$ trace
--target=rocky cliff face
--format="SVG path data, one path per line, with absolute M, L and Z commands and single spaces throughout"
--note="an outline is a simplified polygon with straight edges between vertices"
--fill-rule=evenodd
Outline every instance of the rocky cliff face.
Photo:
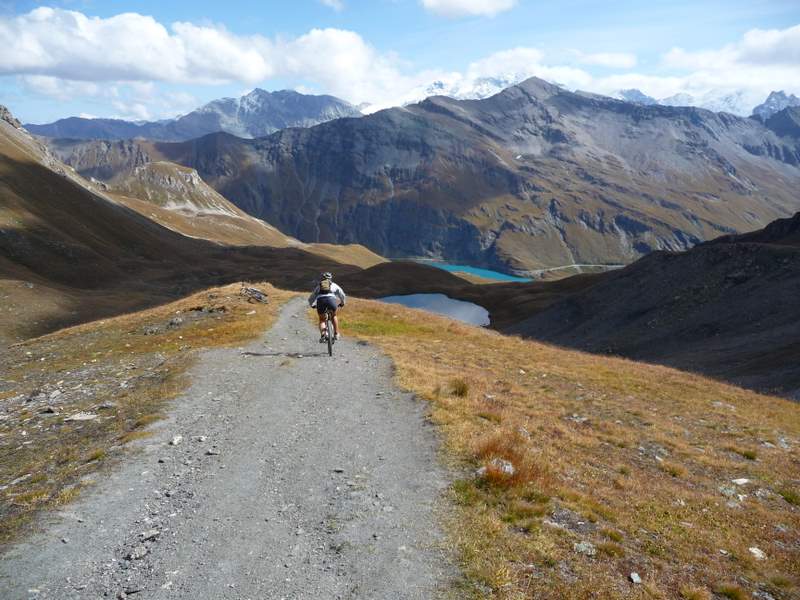
M 179 144 L 137 144 L 144 155 L 176 161 L 196 169 L 207 182 L 242 209 L 272 223 L 285 232 L 306 241 L 359 242 L 386 256 L 426 256 L 522 271 L 572 264 L 625 264 L 652 250 L 681 250 L 724 233 L 753 230 L 800 207 L 800 172 L 793 157 L 799 141 L 791 136 L 781 137 L 757 121 L 695 108 L 639 105 L 599 96 L 569 92 L 534 78 L 485 100 L 460 101 L 437 96 L 415 105 L 383 111 L 360 119 L 341 119 L 306 129 L 287 129 L 257 140 L 240 140 L 222 133 Z M 84 146 L 60 154 L 80 170 L 100 169 L 113 162 L 113 153 L 95 154 Z M 117 159 L 137 160 L 137 153 L 120 142 Z
M 182 141 L 217 132 L 225 132 L 244 138 L 261 137 L 287 127 L 307 127 L 342 117 L 358 117 L 362 114 L 350 104 L 333 96 L 321 95 L 307 95 L 288 90 L 273 92 L 256 89 L 241 98 L 226 98 L 214 101 L 178 118 L 155 122 L 136 122 L 114 119 L 89 119 L 73 117 L 42 125 L 25 125 L 32 134 L 55 138 L 116 140 L 136 138 L 165 141 Z

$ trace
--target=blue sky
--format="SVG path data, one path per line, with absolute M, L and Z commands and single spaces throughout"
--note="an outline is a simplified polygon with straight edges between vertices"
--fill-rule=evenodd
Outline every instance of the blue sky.
M 741 92 L 751 104 L 774 88 L 800 93 L 800 2 L 793 0 L 630 2 L 511 0 L 298 0 L 291 2 L 239 1 L 164 2 L 107 0 L 66 0 L 48 3 L 0 0 L 0 100 L 25 122 L 43 122 L 70 115 L 158 118 L 169 117 L 220 96 L 237 96 L 256 86 L 270 89 L 293 88 L 315 93 L 331 93 L 356 103 L 367 102 L 378 108 L 417 99 L 434 80 L 445 81 L 446 88 L 466 93 L 478 78 L 494 75 L 522 76 L 539 75 L 567 86 L 610 94 L 622 87 L 637 87 L 659 98 L 682 92 L 698 96 Z

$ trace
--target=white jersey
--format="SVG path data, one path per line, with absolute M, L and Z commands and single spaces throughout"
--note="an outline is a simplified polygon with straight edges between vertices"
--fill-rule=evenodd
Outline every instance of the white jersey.
M 331 282 L 331 291 L 328 293 L 320 293 L 320 287 L 318 283 L 308 300 L 310 306 L 314 307 L 319 297 L 337 297 L 340 303 L 343 307 L 346 301 L 346 296 L 342 288 L 335 283 Z

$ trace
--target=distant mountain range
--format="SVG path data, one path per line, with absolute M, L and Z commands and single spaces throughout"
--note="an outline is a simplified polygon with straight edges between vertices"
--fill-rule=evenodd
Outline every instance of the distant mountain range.
M 647 106 L 590 94 L 570 92 L 534 77 L 487 99 L 462 101 L 436 96 L 417 104 L 383 111 L 357 119 L 340 119 L 309 128 L 282 130 L 259 140 L 245 140 L 221 133 L 182 143 L 120 142 L 56 142 L 52 150 L 81 173 L 103 179 L 147 161 L 168 160 L 196 169 L 203 179 L 239 207 L 305 242 L 359 243 L 384 256 L 422 256 L 522 272 L 573 264 L 626 264 L 654 250 L 682 250 L 721 234 L 752 230 L 800 209 L 800 138 L 794 134 L 792 114 L 778 113 L 766 123 L 691 107 Z
M 306 127 L 342 117 L 357 117 L 362 115 L 353 105 L 332 96 L 322 95 L 308 95 L 288 90 L 268 92 L 259 88 L 240 98 L 225 98 L 213 101 L 187 114 L 174 119 L 152 122 L 136 122 L 114 119 L 95 119 L 72 117 L 44 125 L 26 124 L 26 129 L 36 135 L 59 138 L 84 139 L 103 139 L 114 140 L 140 138 L 162 141 L 182 141 L 217 132 L 225 132 L 243 138 L 261 137 L 288 127 Z
M 786 108 L 800 106 L 800 98 L 792 94 L 787 94 L 783 91 L 772 91 L 765 101 L 753 107 L 753 96 L 742 92 L 719 94 L 712 92 L 699 97 L 683 93 L 660 99 L 653 98 L 636 89 L 627 89 L 618 91 L 613 97 L 644 105 L 685 106 L 694 106 L 718 112 L 726 112 L 742 116 L 752 116 L 763 121 Z
M 681 93 L 658 99 L 648 95 L 635 88 L 618 90 L 612 97 L 644 105 L 689 106 L 708 109 L 717 112 L 726 112 L 740 116 L 748 116 L 759 113 L 763 119 L 787 107 L 800 105 L 800 100 L 796 96 L 788 95 L 781 91 L 771 93 L 767 100 L 759 105 L 760 98 L 752 93 L 743 90 L 732 92 L 728 91 L 712 90 L 700 95 Z M 518 74 L 511 73 L 488 77 L 482 77 L 470 80 L 459 80 L 454 82 L 436 81 L 413 94 L 412 102 L 418 102 L 430 96 L 441 95 L 457 99 L 484 99 L 496 94 L 509 87 L 524 81 L 525 77 Z

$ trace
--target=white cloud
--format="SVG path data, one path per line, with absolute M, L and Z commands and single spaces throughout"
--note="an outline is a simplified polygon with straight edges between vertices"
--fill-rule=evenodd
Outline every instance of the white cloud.
M 783 30 L 764 30 L 756 29 L 746 32 L 740 40 L 717 49 L 697 51 L 688 51 L 681 48 L 673 48 L 662 56 L 662 66 L 673 71 L 685 71 L 683 75 L 678 76 L 681 81 L 677 91 L 698 96 L 706 95 L 712 91 L 728 93 L 741 93 L 751 101 L 759 98 L 763 100 L 770 91 L 781 89 L 800 93 L 800 24 Z
M 38 74 L 79 81 L 150 80 L 187 83 L 214 83 L 232 81 L 258 82 L 274 74 L 269 59 L 271 42 L 260 36 L 236 36 L 219 26 L 198 26 L 188 23 L 174 23 L 171 32 L 151 17 L 132 13 L 119 14 L 108 18 L 88 17 L 79 12 L 42 7 L 23 15 L 0 19 L 0 46 L 3 50 L 0 74 Z
M 107 18 L 89 17 L 80 12 L 41 7 L 21 16 L 0 16 L 0 75 L 19 75 L 22 87 L 35 94 L 64 99 L 83 97 L 114 104 L 120 114 L 136 118 L 159 117 L 191 110 L 197 102 L 190 94 L 162 90 L 188 84 L 237 84 L 249 88 L 278 78 L 300 89 L 339 96 L 356 104 L 370 102 L 373 110 L 420 99 L 427 93 L 482 94 L 535 75 L 570 88 L 608 94 L 634 87 L 658 99 L 684 92 L 700 98 L 713 93 L 742 93 L 748 100 L 764 97 L 775 88 L 800 94 L 800 25 L 782 30 L 750 30 L 738 41 L 716 49 L 696 51 L 674 48 L 664 55 L 660 67 L 649 73 L 635 73 L 636 55 L 619 52 L 585 53 L 577 50 L 556 55 L 537 48 L 519 47 L 500 51 L 467 65 L 463 71 L 417 70 L 393 54 L 379 51 L 355 32 L 335 28 L 313 29 L 295 38 L 237 35 L 218 25 L 178 22 L 166 27 L 151 17 L 128 12 Z M 513 7 L 515 0 L 421 0 L 428 9 L 446 14 L 492 14 Z M 611 74 L 599 76 L 594 68 L 613 69 Z
M 629 53 L 608 52 L 594 53 L 584 53 L 575 49 L 574 53 L 578 62 L 582 64 L 598 66 L 616 69 L 630 69 L 636 66 L 637 60 L 636 55 Z
M 93 82 L 79 81 L 66 81 L 55 77 L 40 75 L 27 75 L 20 78 L 20 82 L 25 89 L 35 94 L 49 97 L 58 100 L 66 100 L 78 96 L 97 96 L 101 94 L 102 88 L 97 84 Z
M 323 5 L 333 9 L 338 12 L 342 11 L 344 8 L 344 2 L 341 0 L 319 0 Z
M 528 47 L 518 47 L 513 49 L 497 52 L 485 58 L 474 62 L 469 65 L 463 77 L 462 87 L 468 87 L 481 78 L 498 78 L 505 81 L 520 81 L 535 76 L 573 88 L 580 88 L 591 85 L 592 76 L 584 70 L 565 65 L 547 65 L 544 60 L 545 54 L 539 49 Z
M 428 10 L 437 14 L 447 17 L 453 18 L 467 16 L 487 16 L 491 17 L 497 14 L 511 9 L 517 4 L 517 0 L 421 0 L 421 4 Z
M 60 81 L 198 84 L 240 83 L 253 86 L 273 77 L 291 78 L 355 102 L 389 103 L 409 89 L 439 74 L 431 72 L 404 74 L 400 61 L 390 54 L 380 53 L 355 32 L 338 29 L 314 29 L 299 37 L 270 39 L 260 35 L 238 36 L 220 26 L 175 22 L 169 30 L 149 16 L 127 13 L 106 18 L 88 17 L 79 12 L 48 8 L 39 8 L 23 15 L 0 18 L 0 45 L 3 49 L 3 59 L 0 63 L 0 75 L 18 75 L 50 78 L 38 86 L 57 88 Z

